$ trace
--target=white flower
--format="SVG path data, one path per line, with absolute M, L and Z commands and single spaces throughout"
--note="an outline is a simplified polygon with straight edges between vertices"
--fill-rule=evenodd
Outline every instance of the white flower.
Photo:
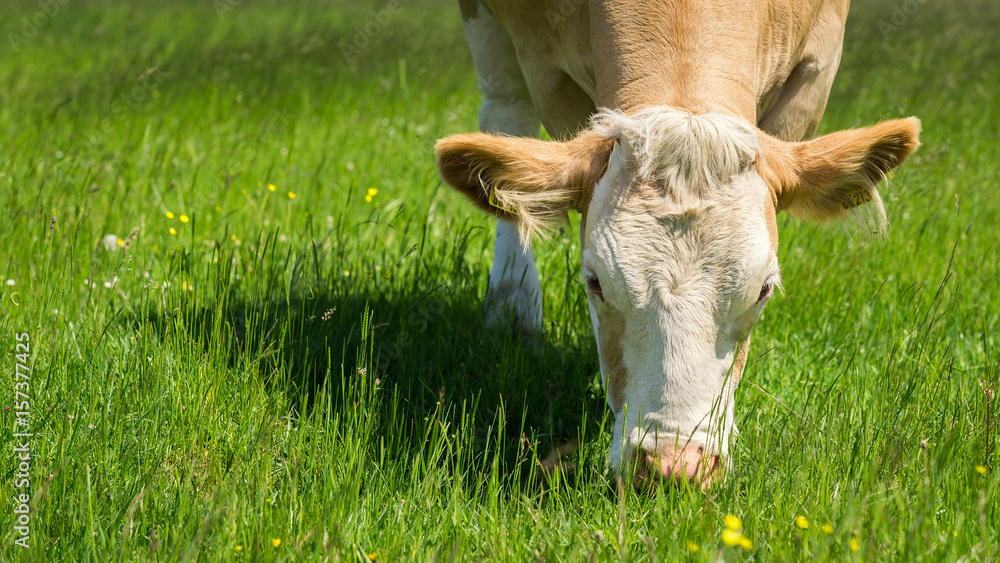
M 102 243 L 105 249 L 109 251 L 115 251 L 119 250 L 118 240 L 118 236 L 114 234 L 106 234 L 102 239 Z
M 15 284 L 15 280 L 13 279 L 10 279 L 6 280 L 6 285 L 10 286 L 14 286 Z

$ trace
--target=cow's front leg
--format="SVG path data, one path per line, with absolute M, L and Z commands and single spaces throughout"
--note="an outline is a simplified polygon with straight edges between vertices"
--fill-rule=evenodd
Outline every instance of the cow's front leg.
M 483 100 L 479 115 L 481 132 L 538 138 L 540 129 L 540 124 L 511 39 L 501 23 L 483 6 L 477 2 L 462 2 L 463 21 L 479 79 Z M 497 224 L 494 261 L 490 274 L 486 306 L 487 325 L 505 330 L 513 328 L 516 333 L 539 334 L 543 330 L 541 290 L 538 273 L 530 247 L 526 249 L 521 245 L 516 226 L 503 221 Z
M 516 226 L 505 221 L 499 221 L 496 230 L 494 261 L 489 278 L 489 287 L 486 302 L 487 325 L 499 328 L 513 327 L 514 331 L 528 336 L 541 334 L 543 330 L 542 309 L 542 297 L 539 276 L 530 246 L 525 249 L 521 244 Z

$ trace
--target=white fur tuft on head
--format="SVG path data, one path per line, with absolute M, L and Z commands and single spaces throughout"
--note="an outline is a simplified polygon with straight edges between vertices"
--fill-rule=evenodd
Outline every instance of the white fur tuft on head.
M 755 128 L 733 117 L 717 112 L 695 114 L 682 110 L 664 107 L 649 107 L 628 115 L 619 110 L 602 109 L 591 118 L 591 127 L 602 136 L 615 137 L 621 141 L 626 154 L 635 166 L 640 180 L 663 180 L 671 189 L 701 197 L 722 185 L 732 176 L 742 172 L 754 164 L 760 149 Z

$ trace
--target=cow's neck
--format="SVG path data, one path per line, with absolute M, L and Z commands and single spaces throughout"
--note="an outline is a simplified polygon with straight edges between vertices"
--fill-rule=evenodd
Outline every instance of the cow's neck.
M 618 0 L 591 5 L 592 45 L 596 67 L 598 105 L 630 111 L 653 105 L 666 105 L 696 111 L 722 111 L 756 124 L 759 98 L 777 77 L 770 76 L 794 55 L 801 37 L 794 37 L 815 13 L 796 13 L 782 0 L 767 2 L 725 2 L 678 0 L 640 1 Z M 762 30 L 760 23 L 763 19 L 780 28 Z

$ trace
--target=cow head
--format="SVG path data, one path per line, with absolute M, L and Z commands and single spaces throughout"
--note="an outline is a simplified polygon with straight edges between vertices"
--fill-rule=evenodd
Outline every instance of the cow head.
M 780 142 L 739 119 L 716 113 L 696 114 L 661 106 L 628 114 L 604 110 L 593 118 L 591 127 L 566 143 L 478 134 L 456 135 L 437 142 L 437 163 L 443 178 L 481 208 L 518 225 L 523 241 L 573 208 L 581 212 L 582 273 L 599 352 L 602 377 L 615 421 L 611 461 L 617 470 L 648 485 L 662 480 L 707 483 L 717 480 L 726 467 L 730 438 L 734 431 L 734 392 L 747 358 L 751 330 L 779 282 L 776 213 L 782 210 L 813 220 L 833 219 L 866 203 L 870 218 L 881 227 L 886 219 L 876 185 L 918 147 L 919 121 L 913 118 L 885 122 L 872 127 L 839 132 L 799 143 Z

